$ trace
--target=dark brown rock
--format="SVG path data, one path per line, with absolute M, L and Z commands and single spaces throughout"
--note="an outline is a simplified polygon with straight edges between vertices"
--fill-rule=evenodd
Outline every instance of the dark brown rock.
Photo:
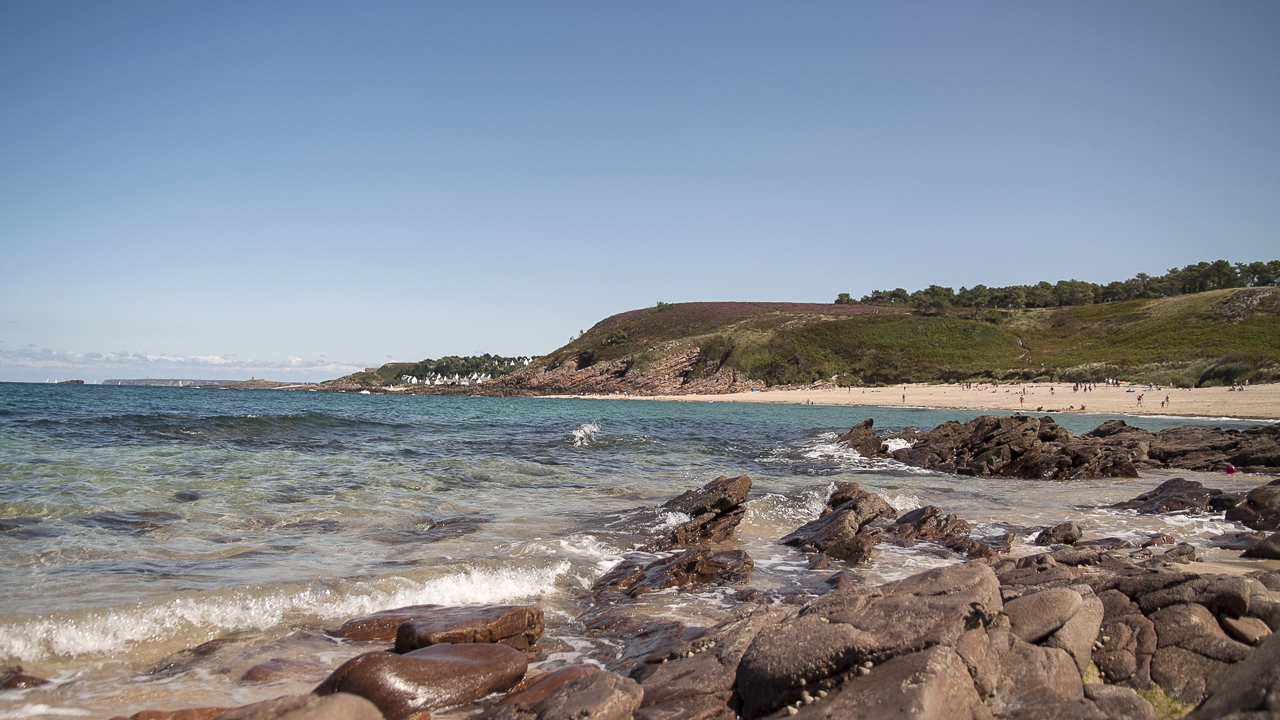
M 328 668 L 319 664 L 295 660 L 288 658 L 274 658 L 249 668 L 240 679 L 244 682 L 271 682 L 285 678 L 310 677 L 322 678 L 329 673 Z
M 904 542 L 927 541 L 942 541 L 948 538 L 959 537 L 967 537 L 971 529 L 968 523 L 953 514 L 948 514 L 939 507 L 927 505 L 904 514 L 896 520 L 895 524 L 887 532 Z
M 1111 683 L 1127 682 L 1140 689 L 1150 687 L 1150 662 L 1157 648 L 1157 639 L 1154 623 L 1142 614 L 1137 604 L 1116 589 L 1105 590 L 1099 597 L 1104 607 L 1104 617 L 1100 635 L 1101 647 L 1093 652 L 1092 657 L 1103 676 Z
M 747 500 L 752 484 L 750 478 L 746 475 L 733 478 L 721 476 L 697 490 L 688 491 L 668 501 L 662 507 L 669 511 L 683 513 L 692 516 L 691 520 L 677 527 L 666 535 L 651 542 L 646 549 L 655 552 L 698 544 L 720 542 L 731 536 L 734 529 L 745 515 L 745 509 L 741 505 Z
M 864 458 L 888 457 L 888 449 L 883 440 L 873 432 L 873 419 L 868 419 L 856 425 L 848 433 L 841 435 L 839 439 Z
M 1203 487 L 1202 483 L 1182 478 L 1173 478 L 1161 484 L 1151 491 L 1141 494 L 1130 500 L 1113 505 L 1113 509 L 1131 509 L 1144 514 L 1176 512 L 1203 513 L 1212 512 L 1212 498 L 1223 491 Z
M 827 547 L 824 553 L 828 556 L 852 564 L 864 564 L 868 562 L 874 553 L 874 547 L 877 541 L 875 537 L 860 533 L 852 537 L 844 539 Z
M 1083 600 L 1079 593 L 1066 588 L 1052 588 L 1041 592 L 1020 597 L 1004 604 L 1004 612 L 1009 617 L 1014 635 L 1026 642 L 1037 643 L 1059 629 L 1083 607 Z
M 485 720 L 597 720 L 630 720 L 641 701 L 643 692 L 635 681 L 607 671 L 579 675 L 554 688 L 543 698 L 531 704 L 516 703 L 501 705 L 483 714 Z
M 1156 627 L 1159 648 L 1176 646 L 1222 662 L 1238 663 L 1251 653 L 1250 647 L 1227 637 L 1212 613 L 1203 606 L 1195 604 L 1184 604 L 1167 607 L 1149 616 Z
M 1010 649 L 1001 658 L 1001 679 L 989 705 L 995 714 L 1005 716 L 1023 708 L 1066 703 L 1083 699 L 1083 689 L 1080 675 L 1070 655 L 1061 649 L 1039 647 L 1013 638 Z
M 46 685 L 49 681 L 25 673 L 20 665 L 14 665 L 0 668 L 0 689 L 23 689 Z
M 1271 572 L 1265 571 L 1253 571 L 1246 574 L 1246 577 L 1257 579 L 1265 588 L 1271 591 L 1280 591 L 1280 572 Z
M 1274 717 L 1278 709 L 1276 703 L 1280 695 L 1280 635 L 1272 634 L 1250 657 L 1233 668 L 1219 684 L 1217 690 L 1199 707 L 1186 716 L 1187 720 L 1214 720 L 1225 717 L 1257 718 Z M 1258 715 L 1246 715 L 1246 713 L 1258 713 Z
M 1063 586 L 1076 583 L 1081 577 L 1081 571 L 1073 567 L 1060 564 L 1049 553 L 1035 556 L 1026 556 L 1017 560 L 1013 568 L 1002 571 L 998 575 L 1001 585 L 1011 587 L 1048 586 Z
M 1074 545 L 1082 538 L 1082 527 L 1080 523 L 1068 521 L 1045 529 L 1035 538 L 1035 544 L 1039 546 L 1048 546 L 1057 544 Z
M 404 655 L 388 653 L 365 653 L 349 660 L 338 668 L 313 691 L 319 696 L 345 692 L 361 696 L 373 703 L 388 720 L 403 720 L 423 711 L 460 704 L 481 698 L 491 693 L 505 691 L 515 685 L 525 673 L 528 663 L 523 653 L 505 644 L 436 644 Z
M 571 680 L 600 671 L 598 666 L 586 664 L 568 666 L 532 677 L 527 677 L 516 686 L 510 693 L 494 706 L 515 705 L 518 709 L 525 710 L 545 698 L 558 688 Z M 493 712 L 485 712 L 476 716 L 476 720 L 481 720 L 490 716 Z
M 1128 426 L 1121 421 L 1110 421 L 1077 438 L 1047 417 L 1037 418 L 1018 415 L 1009 417 L 982 416 L 967 423 L 946 422 L 928 433 L 922 433 L 911 447 L 892 452 L 892 456 L 905 464 L 943 472 L 981 476 L 993 475 L 1040 479 L 1061 479 L 1099 477 L 1137 477 L 1138 467 L 1211 471 L 1222 471 L 1230 464 L 1247 472 L 1273 472 L 1280 467 L 1280 425 L 1238 431 L 1202 428 L 1170 428 L 1155 434 Z M 856 435 L 858 444 L 870 450 L 875 441 L 868 426 Z M 1206 501 L 1205 506 L 1220 512 L 1235 503 L 1233 498 Z
M 1125 720 L 1157 720 L 1157 715 L 1152 705 L 1131 688 L 1109 684 L 1085 684 L 1083 688 L 1085 696 L 1107 717 Z
M 1248 612 L 1251 593 L 1250 586 L 1244 578 L 1215 575 L 1191 578 L 1184 582 L 1140 595 L 1137 601 L 1143 612 L 1148 615 L 1160 609 L 1171 605 L 1192 603 L 1202 605 L 1215 613 L 1223 613 L 1238 617 L 1245 616 Z
M 1233 668 L 1233 664 L 1210 659 L 1199 654 L 1179 647 L 1164 647 L 1157 650 L 1152 660 L 1151 669 L 1152 679 L 1161 686 L 1168 695 L 1186 703 L 1197 704 L 1218 690 Z
M 1241 557 L 1250 558 L 1275 559 L 1280 559 L 1280 532 L 1276 532 L 1266 538 L 1243 552 Z
M 945 423 L 919 438 L 912 447 L 895 451 L 892 457 L 909 465 L 958 474 L 984 476 L 991 475 L 1041 479 L 1065 479 L 1081 477 L 1136 477 L 1135 452 L 1119 445 L 1111 445 L 1096 437 L 1076 437 L 1060 427 L 1050 417 L 1036 418 L 1017 415 L 1010 417 L 983 416 L 966 423 Z
M 588 637 L 612 640 L 614 647 L 607 647 L 593 657 L 604 665 L 606 669 L 624 675 L 629 675 L 647 662 L 655 662 L 668 655 L 674 648 L 700 637 L 704 629 L 690 627 L 679 621 L 631 614 L 621 608 L 598 604 L 578 618 L 585 628 Z
M 863 527 L 876 518 L 897 516 L 895 512 L 880 496 L 861 490 L 855 494 L 854 498 L 845 503 L 828 515 L 807 523 L 781 539 L 782 544 L 794 546 L 809 546 L 821 551 L 844 540 L 854 537 Z
M 1224 631 L 1233 639 L 1247 645 L 1254 646 L 1258 645 L 1273 633 L 1266 623 L 1259 619 L 1250 617 L 1238 618 L 1227 616 L 1221 619 L 1220 623 Z
M 1058 564 L 1076 567 L 1094 565 L 1100 561 L 1101 555 L 1097 549 L 1090 547 L 1066 547 L 1053 552 L 1051 556 Z
M 850 501 L 857 499 L 863 492 L 857 482 L 842 481 L 834 483 L 821 516 L 826 516 L 842 505 Z
M 1239 522 L 1255 530 L 1280 530 L 1280 477 L 1265 485 L 1255 488 L 1248 492 L 1243 503 L 1226 511 L 1226 520 Z
M 753 561 L 744 550 L 722 550 L 716 551 L 703 547 L 698 547 L 683 552 L 671 558 L 660 560 L 645 567 L 643 578 L 627 591 L 633 597 L 672 587 L 686 588 L 706 584 L 736 584 L 746 582 L 753 568 Z
M 876 666 L 890 659 L 938 645 L 953 647 L 967 630 L 992 622 L 1002 608 L 996 576 L 988 566 L 976 562 L 935 569 L 874 588 L 854 588 L 834 591 L 807 604 L 796 617 L 761 630 L 737 667 L 737 681 L 743 717 L 757 717 L 802 699 L 803 687 L 833 688 L 866 661 Z
M 520 650 L 527 650 L 533 647 L 541 637 L 545 626 L 542 612 L 538 607 L 530 605 L 517 606 L 504 605 L 500 606 L 469 606 L 440 608 L 428 611 L 401 624 L 396 634 L 395 652 L 406 653 L 416 649 L 443 643 L 501 643 Z
M 868 720 L 887 720 L 891 718 L 913 717 L 943 720 L 971 720 L 975 709 L 981 702 L 965 665 L 950 647 L 933 647 L 923 651 L 894 658 L 874 667 L 867 675 L 853 677 L 826 698 L 810 704 L 804 704 L 795 716 L 799 720 L 826 718 L 864 718 Z
M 632 673 L 645 690 L 642 707 L 639 717 L 664 718 L 668 720 L 702 717 L 732 717 L 730 706 L 739 661 L 763 628 L 776 625 L 787 617 L 787 612 L 763 605 L 738 609 L 697 639 L 676 647 L 660 658 L 655 658 Z
M 1083 674 L 1092 660 L 1091 656 L 1094 642 L 1099 636 L 1104 613 L 1103 603 L 1086 588 L 1082 594 L 1083 602 L 1081 608 L 1057 630 L 1044 640 L 1043 645 L 1047 647 L 1054 647 L 1064 650 L 1070 654 L 1076 663 L 1079 672 Z
M 395 640 L 399 625 L 421 615 L 443 607 L 438 605 L 416 605 L 381 611 L 370 615 L 348 621 L 338 628 L 326 631 L 331 636 L 355 640 Z
M 314 694 L 301 694 L 281 697 L 229 710 L 215 717 L 219 720 L 382 720 L 383 716 L 375 705 L 366 699 L 352 694 L 341 692 L 322 697 Z
M 998 653 L 994 651 L 991 637 L 984 626 L 966 630 L 957 641 L 954 649 L 968 669 L 976 690 L 983 699 L 988 698 L 995 689 L 999 681 Z

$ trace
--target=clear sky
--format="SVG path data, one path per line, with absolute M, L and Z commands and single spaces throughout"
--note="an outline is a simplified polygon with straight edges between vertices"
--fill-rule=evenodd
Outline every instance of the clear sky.
M 1021 284 L 1068 279 L 1108 282 L 1205 260 L 1254 261 L 1280 258 L 1280 2 L 1255 2 L 847 2 L 234 2 L 0 0 L 0 380 L 136 377 L 327 379 L 367 366 L 455 354 L 543 355 L 608 315 L 665 301 L 748 300 L 831 302 L 840 291 L 860 297 L 876 288 Z

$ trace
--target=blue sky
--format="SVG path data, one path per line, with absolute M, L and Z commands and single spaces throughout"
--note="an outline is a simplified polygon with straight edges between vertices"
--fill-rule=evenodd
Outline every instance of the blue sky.
M 454 354 L 543 355 L 608 315 L 661 301 L 750 300 L 821 302 L 878 288 L 1017 284 L 1074 279 L 1105 282 L 1206 260 L 1276 260 L 1280 239 L 1280 4 L 1273 2 L 583 2 L 81 2 L 0 0 L 0 380 L 135 377 L 326 379 L 366 366 Z

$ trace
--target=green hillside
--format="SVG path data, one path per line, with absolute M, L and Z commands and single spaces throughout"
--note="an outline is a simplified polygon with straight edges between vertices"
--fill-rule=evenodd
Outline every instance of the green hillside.
M 1016 310 L 957 308 L 926 310 L 842 304 L 736 303 L 664 304 L 607 318 L 569 344 L 534 362 L 526 372 L 553 372 L 559 369 L 582 369 L 613 360 L 624 375 L 639 372 L 668 355 L 697 346 L 698 357 L 688 377 L 735 371 L 766 385 L 830 382 L 849 385 L 982 379 L 1087 381 L 1115 377 L 1130 380 L 1197 385 L 1280 380 L 1280 291 L 1275 288 L 1236 288 L 1170 297 L 1055 308 Z

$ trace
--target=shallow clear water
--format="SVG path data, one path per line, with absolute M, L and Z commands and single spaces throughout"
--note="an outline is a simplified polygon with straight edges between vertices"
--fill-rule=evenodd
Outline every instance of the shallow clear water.
M 752 586 L 768 589 L 811 584 L 830 574 L 808 571 L 804 556 L 776 544 L 777 538 L 817 515 L 832 481 L 855 480 L 884 495 L 899 511 L 933 503 L 972 522 L 977 536 L 1013 531 L 1028 538 L 1041 526 L 1072 519 L 1084 521 L 1088 535 L 1145 538 L 1160 531 L 1197 543 L 1234 526 L 1217 517 L 1144 518 L 1096 507 L 1133 496 L 1168 478 L 1059 482 L 958 478 L 861 458 L 835 442 L 836 434 L 871 416 L 880 432 L 973 418 L 977 411 L 598 400 L 463 398 L 102 386 L 0 384 L 0 659 L 58 681 L 53 687 L 0 694 L 0 717 L 107 716 L 144 708 L 251 701 L 284 693 L 280 687 L 256 688 L 236 683 L 236 673 L 159 678 L 146 671 L 167 654 L 217 638 L 247 638 L 239 663 L 248 663 L 287 640 L 323 663 L 334 664 L 360 650 L 335 644 L 314 631 L 368 612 L 410 604 L 538 601 L 570 645 L 582 590 L 639 542 L 631 527 L 639 518 L 655 527 L 665 518 L 633 513 L 721 475 L 751 475 L 755 488 L 737 541 L 757 561 Z M 958 559 L 932 545 L 883 549 L 863 575 L 875 582 Z M 729 590 L 659 594 L 645 601 L 649 612 L 705 622 L 723 610 Z M 1065 415 L 1058 422 L 1081 433 L 1116 415 Z M 1124 416 L 1125 422 L 1154 430 L 1194 420 Z M 1212 477 L 1217 487 L 1243 490 L 1262 478 Z M 1248 427 L 1254 423 L 1204 420 L 1209 426 Z

